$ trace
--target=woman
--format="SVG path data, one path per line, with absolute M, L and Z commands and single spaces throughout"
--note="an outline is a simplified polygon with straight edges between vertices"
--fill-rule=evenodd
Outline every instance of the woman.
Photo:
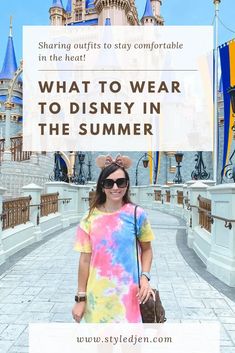
M 129 195 L 130 181 L 126 169 L 132 164 L 128 157 L 117 156 L 114 161 L 112 157 L 99 156 L 97 160 L 97 165 L 102 168 L 97 184 L 96 193 L 88 214 L 82 219 L 78 228 L 75 249 L 81 253 L 79 262 L 78 277 L 78 292 L 75 298 L 76 302 L 73 308 L 72 313 L 74 320 L 78 322 L 84 317 L 85 321 L 91 323 L 118 323 L 123 322 L 135 323 L 142 322 L 140 313 L 139 304 L 146 301 L 152 293 L 149 283 L 152 258 L 151 241 L 154 237 L 150 225 L 142 208 L 138 206 L 136 220 L 139 244 L 141 249 L 141 264 L 140 289 L 139 287 L 136 252 L 136 241 L 134 219 L 134 213 L 135 205 L 131 203 Z

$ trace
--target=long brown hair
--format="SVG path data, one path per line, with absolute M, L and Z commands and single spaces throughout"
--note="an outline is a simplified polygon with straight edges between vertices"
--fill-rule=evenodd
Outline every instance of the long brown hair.
M 96 207 L 97 207 L 105 203 L 106 199 L 106 195 L 103 191 L 102 184 L 103 180 L 107 178 L 109 175 L 113 173 L 119 169 L 123 170 L 125 177 L 128 181 L 128 184 L 126 192 L 124 196 L 123 197 L 123 202 L 124 204 L 128 203 L 132 203 L 130 199 L 129 191 L 130 187 L 130 180 L 129 175 L 126 170 L 115 163 L 113 163 L 103 169 L 100 174 L 97 183 L 95 194 L 93 199 L 92 199 L 87 218 L 88 219 Z

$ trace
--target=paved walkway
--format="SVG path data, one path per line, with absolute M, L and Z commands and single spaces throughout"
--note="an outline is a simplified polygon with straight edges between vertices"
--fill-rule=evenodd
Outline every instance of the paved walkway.
M 26 255 L 27 250 L 23 251 L 25 256 L 20 259 L 0 276 L 0 353 L 23 353 L 28 352 L 28 322 L 61 322 L 72 323 L 71 311 L 74 295 L 76 289 L 78 254 L 72 250 L 74 239 L 75 228 L 71 228 L 46 242 Z M 154 252 L 154 260 L 152 270 L 152 286 L 158 284 L 162 300 L 165 306 L 168 322 L 201 322 L 217 320 L 221 323 L 221 337 L 222 353 L 235 353 L 235 302 L 217 290 L 188 265 L 177 246 L 177 238 L 184 235 L 184 228 L 177 218 L 154 211 L 149 211 L 149 216 L 157 239 L 153 242 Z

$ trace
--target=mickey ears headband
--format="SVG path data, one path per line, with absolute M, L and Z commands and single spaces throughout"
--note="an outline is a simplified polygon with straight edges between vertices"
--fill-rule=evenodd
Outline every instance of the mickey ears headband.
M 132 162 L 130 158 L 127 156 L 122 156 L 119 154 L 113 159 L 111 155 L 104 156 L 106 155 L 101 155 L 96 158 L 96 164 L 99 168 L 103 169 L 108 166 L 112 164 L 115 164 L 121 167 L 122 168 L 127 169 L 131 166 Z

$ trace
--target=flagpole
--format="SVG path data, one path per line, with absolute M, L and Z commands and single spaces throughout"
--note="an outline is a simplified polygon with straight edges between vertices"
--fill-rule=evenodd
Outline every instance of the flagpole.
M 218 160 L 218 28 L 219 16 L 218 18 L 219 12 L 219 5 L 221 1 L 222 0 L 213 0 L 215 7 L 215 27 L 214 42 L 215 48 L 214 46 L 215 60 L 214 81 L 214 147 L 214 151 L 213 170 L 213 180 L 217 183 Z

